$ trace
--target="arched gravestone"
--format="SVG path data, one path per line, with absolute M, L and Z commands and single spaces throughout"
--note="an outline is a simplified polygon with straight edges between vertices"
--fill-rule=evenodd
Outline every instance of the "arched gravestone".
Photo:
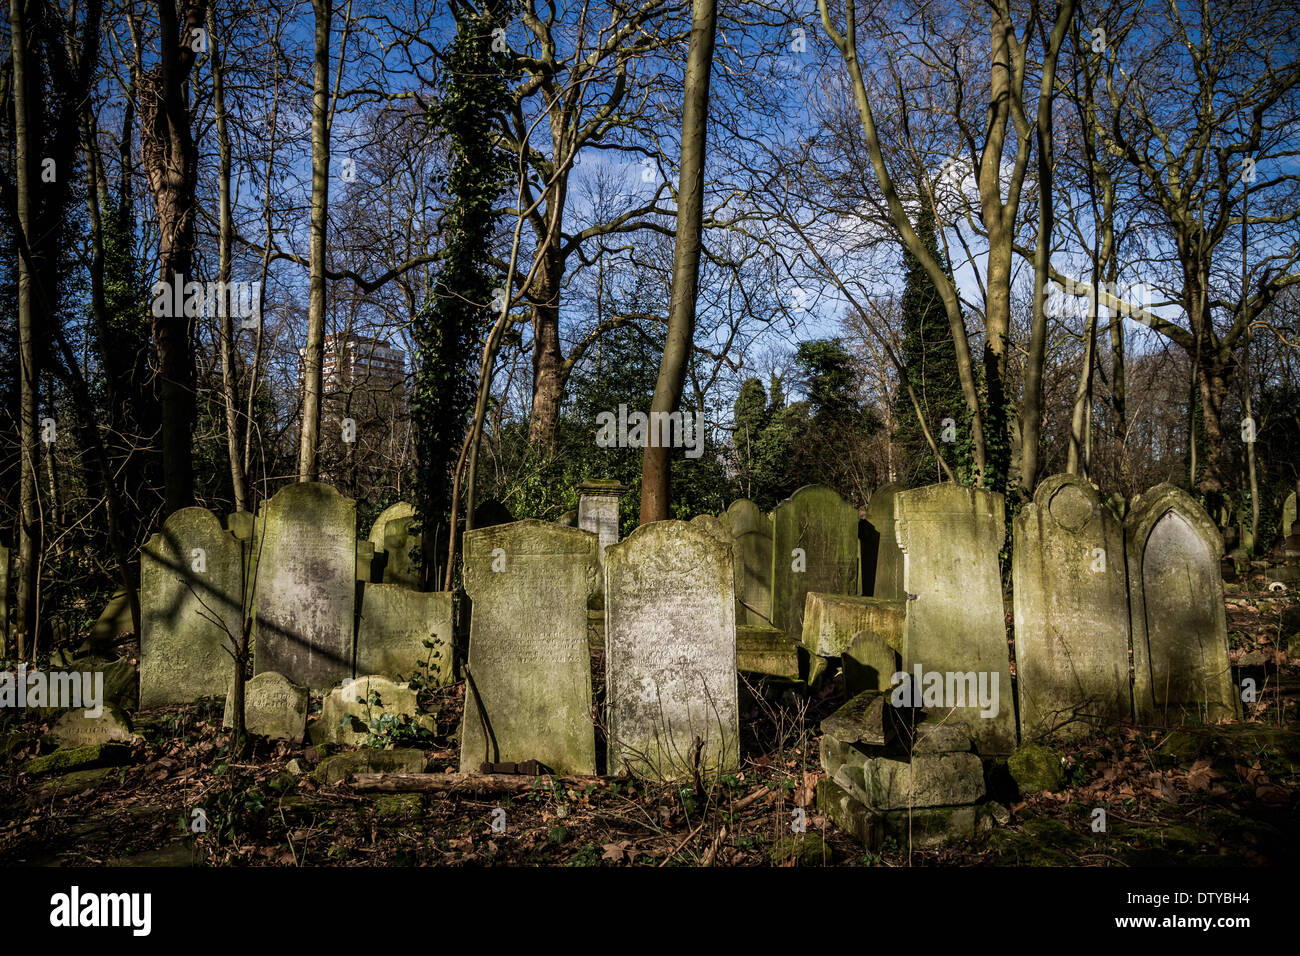
M 327 690 L 353 674 L 357 547 L 355 504 L 327 484 L 312 482 L 287 485 L 260 506 L 252 543 L 255 567 L 255 675 L 272 670 L 313 691 Z
M 1183 490 L 1164 482 L 1136 498 L 1125 525 L 1134 670 L 1134 704 L 1138 720 L 1150 723 L 1176 722 L 1189 715 L 1210 721 L 1234 717 L 1238 711 L 1229 658 L 1224 599 L 1219 557 L 1222 552 L 1222 537 L 1208 514 Z
M 739 768 L 736 631 L 733 580 L 733 545 L 715 518 L 710 522 L 659 521 L 644 525 L 605 552 L 606 654 L 609 735 L 609 769 L 616 772 L 627 765 L 635 774 L 661 780 L 691 775 L 694 739 L 702 740 L 700 766 L 707 774 Z
M 411 517 L 415 514 L 413 505 L 409 502 L 399 501 L 385 508 L 375 520 L 372 525 L 368 540 L 373 544 L 376 556 L 385 552 L 385 533 L 389 521 Z
M 903 484 L 893 483 L 880 487 L 871 497 L 864 522 L 862 575 L 864 595 L 891 600 L 901 600 L 903 596 L 903 554 L 897 543 L 894 527 L 894 495 L 907 489 Z
M 563 775 L 596 773 L 589 644 L 587 638 L 587 603 L 599 586 L 599 538 L 593 533 L 533 519 L 468 531 L 465 537 L 464 568 L 465 589 L 472 601 L 466 698 L 461 733 L 461 772 L 477 772 L 483 763 L 522 763 L 533 759 Z
M 233 660 L 226 649 L 241 632 L 242 618 L 243 553 L 239 541 L 221 526 L 220 520 L 206 508 L 192 507 L 175 511 L 141 551 L 141 622 L 140 707 L 148 708 L 226 694 L 232 675 Z
M 757 626 L 770 625 L 772 614 L 772 580 L 773 520 L 749 499 L 738 499 L 719 518 L 730 532 L 735 543 L 737 578 L 737 624 Z
M 954 690 L 962 687 L 964 702 L 958 702 L 956 693 L 939 708 L 925 707 L 949 722 L 966 727 L 983 755 L 1009 753 L 1017 744 L 999 558 L 1005 532 L 1004 497 L 998 493 L 944 482 L 895 494 L 895 533 L 904 557 L 904 588 L 907 594 L 902 659 L 905 673 L 942 674 L 946 688 L 951 676 Z M 996 678 L 997 705 L 987 717 L 983 708 L 972 704 L 956 675 L 968 675 L 977 683 L 983 679 L 991 696 Z
M 790 498 L 778 504 L 773 514 L 772 613 L 773 623 L 796 641 L 801 640 L 806 597 L 809 592 L 852 595 L 860 595 L 860 555 L 857 510 L 830 488 L 818 485 L 800 487 Z
M 409 515 L 390 519 L 385 526 L 385 560 L 382 583 L 400 585 L 414 589 L 419 587 L 419 570 L 411 553 L 421 546 L 421 534 L 412 532 L 411 527 L 418 520 L 415 516 Z
M 1063 474 L 1046 478 L 1013 523 L 1013 573 L 1017 678 L 1022 736 L 1037 737 L 1053 731 L 1066 736 L 1089 731 L 1091 724 L 1113 723 L 1131 716 L 1131 689 L 1129 677 L 1129 609 L 1122 528 L 1090 483 L 1076 476 Z

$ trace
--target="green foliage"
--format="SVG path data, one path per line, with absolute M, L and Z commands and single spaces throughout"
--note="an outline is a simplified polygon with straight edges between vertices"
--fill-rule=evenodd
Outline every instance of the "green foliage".
M 425 743 L 431 736 L 409 715 L 384 711 L 380 693 L 372 688 L 366 698 L 357 698 L 356 702 L 367 706 L 364 721 L 351 714 L 345 714 L 340 717 L 340 724 L 345 730 L 368 733 L 365 746 L 378 749 L 391 749 L 402 745 Z

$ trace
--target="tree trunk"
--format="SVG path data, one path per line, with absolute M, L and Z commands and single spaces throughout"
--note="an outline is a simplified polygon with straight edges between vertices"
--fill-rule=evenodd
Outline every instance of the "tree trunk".
M 679 407 L 693 340 L 702 238 L 704 168 L 707 150 L 706 139 L 712 59 L 716 28 L 717 0 L 694 0 L 690 46 L 685 80 L 679 189 L 671 298 L 666 342 L 650 412 L 675 412 Z M 670 451 L 660 443 L 652 445 L 648 440 L 643 456 L 642 490 L 640 524 L 667 519 L 670 494 Z
M 332 0 L 311 0 L 315 17 L 312 125 L 312 186 L 310 227 L 308 332 L 303 367 L 303 401 L 298 468 L 299 482 L 315 481 L 318 475 L 317 455 L 321 416 L 325 313 L 325 262 L 330 152 L 329 99 L 329 61 Z
M 16 596 L 16 650 L 18 659 L 24 659 L 32 648 L 36 636 L 41 530 L 38 495 L 38 469 L 40 449 L 37 428 L 37 395 L 39 375 L 33 296 L 34 265 L 31 261 L 31 163 L 28 120 L 29 84 L 26 67 L 27 40 L 25 0 L 10 0 L 17 222 L 19 251 L 18 264 L 19 389 L 20 395 L 20 517 Z

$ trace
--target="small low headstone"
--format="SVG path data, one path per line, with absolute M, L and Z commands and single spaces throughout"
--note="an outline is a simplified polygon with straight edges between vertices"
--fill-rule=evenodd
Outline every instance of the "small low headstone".
M 1154 487 L 1135 500 L 1125 525 L 1134 673 L 1134 699 L 1137 718 L 1143 722 L 1170 723 L 1188 719 L 1210 723 L 1238 715 L 1237 697 L 1232 680 L 1219 556 L 1222 552 L 1221 535 L 1211 518 L 1186 492 L 1168 483 Z
M 264 672 L 248 680 L 245 685 L 245 728 L 248 733 L 275 739 L 299 742 L 304 738 L 309 697 L 307 689 L 294 684 L 282 675 L 274 672 Z M 223 715 L 223 728 L 233 728 L 233 715 L 231 709 L 231 699 L 228 694 Z
M 319 719 L 312 724 L 311 733 L 312 742 L 319 744 L 328 742 L 354 746 L 365 746 L 372 731 L 372 725 L 386 714 L 408 718 L 417 723 L 417 693 L 408 687 L 378 675 L 368 675 L 350 680 L 325 695 Z
M 587 479 L 577 486 L 579 501 L 577 512 L 577 527 L 597 534 L 602 557 L 607 547 L 618 542 L 620 521 L 619 504 L 621 496 L 627 492 L 628 488 L 615 480 L 597 479 Z
M 663 780 L 691 775 L 695 762 L 694 741 L 700 740 L 699 766 L 703 772 L 714 773 L 739 767 L 739 742 L 733 548 L 730 541 L 706 526 L 677 521 L 661 521 L 643 525 L 625 540 L 609 548 L 605 555 L 606 653 L 610 769 L 628 768 L 635 774 Z
M 114 704 L 105 703 L 99 716 L 88 716 L 84 709 L 75 709 L 65 712 L 54 724 L 49 735 L 59 746 L 80 747 L 102 744 L 113 741 L 132 742 L 138 738 L 132 731 L 131 723 L 123 711 Z

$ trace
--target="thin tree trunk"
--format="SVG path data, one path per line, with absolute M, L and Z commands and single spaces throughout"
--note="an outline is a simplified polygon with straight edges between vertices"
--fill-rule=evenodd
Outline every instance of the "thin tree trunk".
M 322 398 L 322 374 L 326 302 L 325 295 L 325 264 L 330 152 L 329 103 L 329 64 L 332 0 L 311 0 L 315 18 L 312 126 L 312 188 L 310 222 L 308 331 L 303 368 L 304 390 L 298 466 L 299 482 L 315 481 L 318 475 L 318 452 Z
M 717 19 L 717 0 L 694 0 L 690 46 L 685 80 L 678 203 L 671 298 L 665 346 L 650 412 L 674 412 L 679 408 L 694 335 L 702 238 L 704 169 L 707 152 L 706 138 L 712 61 Z M 666 519 L 669 515 L 670 485 L 669 448 L 647 441 L 643 456 L 642 489 L 640 524 Z

